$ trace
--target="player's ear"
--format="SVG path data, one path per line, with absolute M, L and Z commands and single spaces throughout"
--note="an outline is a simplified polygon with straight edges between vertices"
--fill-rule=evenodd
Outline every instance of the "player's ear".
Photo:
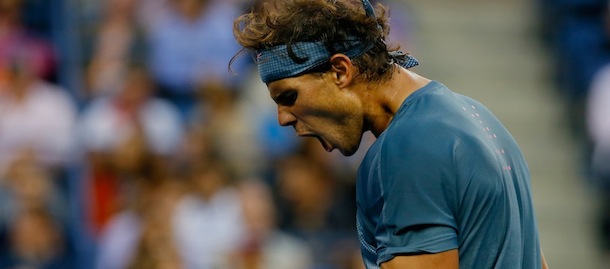
M 355 68 L 350 58 L 343 54 L 334 54 L 330 59 L 331 68 L 330 71 L 331 78 L 336 85 L 342 88 L 349 86 L 352 82 L 354 76 Z

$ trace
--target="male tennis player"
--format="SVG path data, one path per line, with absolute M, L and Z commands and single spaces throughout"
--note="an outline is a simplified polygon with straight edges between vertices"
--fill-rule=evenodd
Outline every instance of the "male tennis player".
M 368 0 L 284 0 L 242 16 L 235 21 L 234 30 L 237 41 L 247 49 L 254 51 L 260 74 L 278 108 L 278 121 L 283 126 L 293 126 L 299 136 L 316 137 L 328 152 L 336 149 L 349 156 L 357 150 L 364 132 L 371 131 L 377 138 L 360 166 L 357 182 L 357 229 L 366 268 L 467 268 L 494 268 L 498 269 L 533 268 L 546 268 L 540 245 L 530 189 L 530 176 L 527 165 L 515 141 L 494 115 L 479 102 L 451 91 L 442 84 L 420 76 L 408 69 L 418 63 L 411 55 L 389 49 L 384 40 L 388 32 L 386 10 L 382 5 L 377 5 L 378 17 Z

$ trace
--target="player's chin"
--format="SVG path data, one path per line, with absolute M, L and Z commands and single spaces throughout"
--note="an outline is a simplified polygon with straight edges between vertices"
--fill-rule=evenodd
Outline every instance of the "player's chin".
M 347 157 L 354 155 L 358 149 L 358 145 L 354 146 L 351 146 L 346 148 L 342 147 L 338 147 L 337 149 L 341 152 L 341 154 Z
M 321 136 L 316 137 L 327 152 L 331 152 L 336 149 L 341 152 L 342 155 L 347 156 L 351 156 L 355 154 L 358 149 L 360 145 L 359 143 L 351 142 L 347 140 L 339 140 L 325 139 Z

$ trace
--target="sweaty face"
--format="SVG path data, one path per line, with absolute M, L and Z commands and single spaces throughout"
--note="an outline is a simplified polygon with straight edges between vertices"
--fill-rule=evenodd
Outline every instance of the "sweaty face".
M 268 87 L 271 97 L 276 103 L 278 107 L 278 123 L 283 126 L 293 126 L 298 136 L 316 137 L 325 149 L 329 152 L 336 148 L 345 156 L 349 156 L 355 153 L 359 146 L 363 131 L 363 114 L 360 99 L 353 93 L 347 89 L 341 89 L 333 82 L 332 73 L 326 73 L 322 75 L 314 74 L 308 74 L 297 77 L 283 79 L 269 83 Z

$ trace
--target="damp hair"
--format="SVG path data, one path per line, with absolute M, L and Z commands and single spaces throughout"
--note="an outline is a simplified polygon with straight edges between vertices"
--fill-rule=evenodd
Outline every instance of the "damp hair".
M 338 52 L 333 50 L 333 45 L 355 37 L 363 42 L 372 43 L 373 47 L 362 55 L 351 59 L 358 70 L 360 76 L 369 81 L 380 81 L 390 77 L 394 68 L 389 51 L 399 49 L 395 47 L 389 49 L 385 41 L 386 37 L 389 32 L 388 19 L 388 9 L 379 2 L 375 7 L 376 17 L 367 16 L 361 1 L 357 0 L 281 0 L 261 5 L 249 12 L 240 16 L 234 22 L 233 30 L 236 41 L 244 47 L 237 55 L 246 51 L 254 52 L 278 45 L 287 45 L 289 51 L 295 43 L 303 41 L 316 41 L 323 42 L 332 55 Z M 312 73 L 329 71 L 330 65 L 323 65 L 323 67 L 314 69 Z M 297 55 L 292 54 L 293 60 L 298 61 Z

